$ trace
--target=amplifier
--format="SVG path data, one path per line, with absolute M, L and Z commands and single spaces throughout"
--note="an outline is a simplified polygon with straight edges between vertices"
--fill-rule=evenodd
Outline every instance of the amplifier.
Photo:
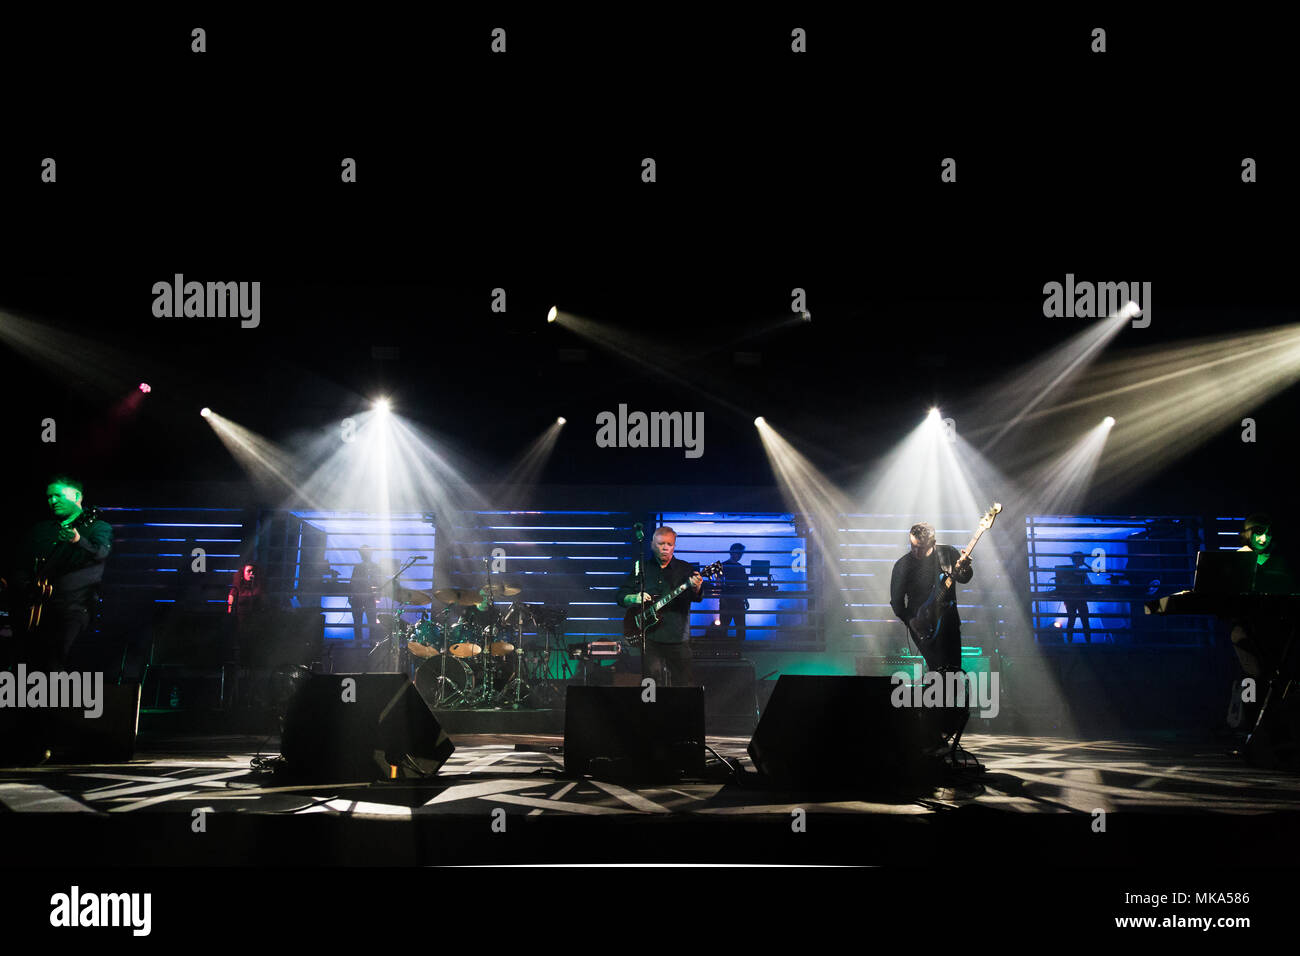
M 857 656 L 855 663 L 855 675 L 860 676 L 870 676 L 889 677 L 898 672 L 908 673 L 913 681 L 921 680 L 926 669 L 925 660 L 919 656 L 886 655 L 884 656 Z

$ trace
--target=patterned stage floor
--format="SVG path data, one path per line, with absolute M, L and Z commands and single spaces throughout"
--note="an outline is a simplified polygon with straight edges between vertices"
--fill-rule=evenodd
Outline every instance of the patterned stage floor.
M 978 831 L 1033 848 L 1041 833 L 1098 836 L 1098 814 L 1135 852 L 1144 837 L 1156 844 L 1193 834 L 1204 847 L 1251 827 L 1294 830 L 1300 807 L 1300 775 L 1252 768 L 1231 753 L 1231 742 L 1076 740 L 974 734 L 964 742 L 986 767 L 924 792 L 821 795 L 786 793 L 730 781 L 719 763 L 712 779 L 645 786 L 564 777 L 559 736 L 458 736 L 456 752 L 434 779 L 361 785 L 291 785 L 249 770 L 257 742 L 244 737 L 161 741 L 129 764 L 52 766 L 23 770 L 0 770 L 0 828 L 21 840 L 24 833 L 55 841 L 75 830 L 72 817 L 102 836 L 126 829 L 154 850 L 131 857 L 137 862 L 259 862 L 255 835 L 273 831 L 291 843 L 321 832 L 313 825 L 331 820 L 333 833 L 353 834 L 317 862 L 373 862 L 364 844 L 389 845 L 397 833 L 457 833 L 456 843 L 471 861 L 491 818 L 534 837 L 536 850 L 558 833 L 566 839 L 633 833 L 642 822 L 672 821 L 675 833 L 730 833 L 719 845 L 739 846 L 727 824 L 743 823 L 770 832 L 789 829 L 796 810 L 819 822 L 813 829 L 893 848 L 949 834 L 960 819 L 960 832 Z M 713 737 L 708 741 L 717 752 L 749 768 L 746 737 Z M 202 834 L 225 833 L 231 842 L 213 855 L 214 841 L 187 839 L 202 818 Z M 403 843 L 402 862 L 429 862 L 428 854 Z M 533 825 L 545 819 L 559 822 L 550 829 Z M 1094 839 L 1088 852 L 1113 842 Z M 249 856 L 234 856 L 234 846 L 243 846 Z M 820 857 L 835 847 L 821 842 Z

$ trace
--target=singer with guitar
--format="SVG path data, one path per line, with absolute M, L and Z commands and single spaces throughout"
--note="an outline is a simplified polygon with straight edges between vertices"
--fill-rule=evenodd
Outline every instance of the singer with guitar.
M 676 534 L 672 528 L 662 527 L 654 531 L 651 538 L 652 561 L 641 560 L 620 591 L 621 605 L 627 608 L 653 604 L 657 599 L 685 585 L 681 594 L 657 610 L 657 621 L 645 631 L 642 649 L 642 676 L 653 678 L 658 686 L 689 686 L 695 683 L 689 639 L 690 604 L 701 599 L 703 579 L 689 564 L 674 557 Z
M 51 479 L 46 488 L 46 500 L 53 517 L 37 523 L 32 529 L 15 576 L 17 587 L 11 598 L 11 619 L 26 632 L 20 653 L 29 666 L 50 672 L 66 670 L 71 649 L 90 623 L 106 561 L 112 547 L 112 526 L 99 518 L 95 509 L 83 509 L 83 485 L 75 479 L 61 474 Z

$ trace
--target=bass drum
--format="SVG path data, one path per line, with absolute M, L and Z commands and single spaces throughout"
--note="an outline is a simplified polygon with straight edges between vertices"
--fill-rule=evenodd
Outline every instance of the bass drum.
M 470 696 L 475 684 L 473 672 L 466 662 L 448 655 L 424 661 L 417 669 L 414 682 L 418 692 L 432 709 L 464 703 Z M 445 661 L 445 680 L 443 680 L 443 669 Z

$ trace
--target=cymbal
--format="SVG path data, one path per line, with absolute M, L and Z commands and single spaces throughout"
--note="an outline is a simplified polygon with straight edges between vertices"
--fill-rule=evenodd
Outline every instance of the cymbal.
M 465 606 L 475 606 L 483 600 L 477 589 L 463 588 L 443 588 L 435 591 L 433 596 L 439 601 L 448 604 L 455 604 Z
M 415 606 L 428 605 L 432 604 L 433 596 L 426 592 L 410 589 L 400 585 L 394 585 L 392 592 L 393 599 L 403 604 Z
M 486 599 L 485 589 L 461 588 L 443 588 L 434 592 L 433 596 L 440 602 L 465 606 L 475 606 L 481 603 Z M 501 585 L 493 587 L 494 597 L 514 597 L 521 593 L 521 588 L 507 585 Z

